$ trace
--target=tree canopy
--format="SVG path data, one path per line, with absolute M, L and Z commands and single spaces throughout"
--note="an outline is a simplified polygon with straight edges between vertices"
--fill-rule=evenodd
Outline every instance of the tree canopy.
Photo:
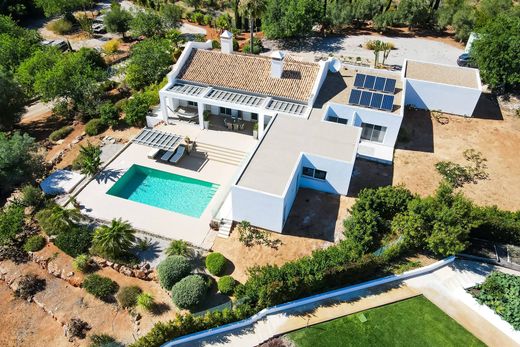
M 43 10 L 45 16 L 50 17 L 66 13 L 81 7 L 88 7 L 92 6 L 93 2 L 92 0 L 34 0 L 35 5 Z
M 121 8 L 121 6 L 117 3 L 113 3 L 110 10 L 105 15 L 103 21 L 107 31 L 113 33 L 121 33 L 124 37 L 124 35 L 129 29 L 129 25 L 132 18 L 131 13 Z
M 262 28 L 265 34 L 271 38 L 283 38 L 301 36 L 310 33 L 313 27 L 320 19 L 320 15 L 322 12 L 322 3 L 318 0 L 271 0 L 268 4 L 262 19 Z
M 19 120 L 25 109 L 26 97 L 21 87 L 17 84 L 9 73 L 5 72 L 0 69 L 0 130 L 10 130 Z
M 19 64 L 25 59 L 29 57 L 41 40 L 37 32 L 33 30 L 28 30 L 20 27 L 10 18 L 6 16 L 0 16 L 0 68 L 4 68 L 5 70 L 14 71 Z
M 162 19 L 155 11 L 154 10 L 138 11 L 130 22 L 130 28 L 132 35 L 136 37 L 143 36 L 147 37 L 160 36 L 164 35 L 164 27 Z

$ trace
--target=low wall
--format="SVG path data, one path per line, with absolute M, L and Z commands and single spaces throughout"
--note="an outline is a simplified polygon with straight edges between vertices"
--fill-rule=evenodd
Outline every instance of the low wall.
M 247 319 L 207 330 L 184 336 L 166 343 L 161 347 L 170 347 L 209 338 L 216 335 L 225 333 L 234 330 L 250 326 L 269 315 L 277 314 L 286 311 L 299 307 L 314 303 L 318 303 L 321 301 L 326 301 L 332 298 L 340 296 L 360 290 L 366 289 L 393 282 L 400 281 L 432 272 L 453 262 L 456 258 L 452 256 L 428 266 L 406 272 L 399 275 L 393 275 L 346 287 L 320 294 L 297 300 L 283 304 L 264 309 L 251 317 Z

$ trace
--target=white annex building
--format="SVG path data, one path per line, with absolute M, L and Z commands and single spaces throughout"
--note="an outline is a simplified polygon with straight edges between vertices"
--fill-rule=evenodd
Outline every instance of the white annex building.
M 299 187 L 305 187 L 331 193 L 347 195 L 355 161 L 359 157 L 388 164 L 392 164 L 394 148 L 406 105 L 471 117 L 482 90 L 478 70 L 406 60 L 401 72 L 395 72 L 351 66 L 343 67 L 339 61 L 333 59 L 312 63 L 297 61 L 279 51 L 273 52 L 270 57 L 233 53 L 232 34 L 226 31 L 221 35 L 221 49 L 212 49 L 212 42 L 189 42 L 173 69 L 168 76 L 169 82 L 160 92 L 162 120 L 166 122 L 174 116 L 197 120 L 202 128 L 206 115 L 221 116 L 225 125 L 227 119 L 240 119 L 258 122 L 258 144 L 243 166 L 230 191 L 232 219 L 236 221 L 247 220 L 253 225 L 278 232 L 282 231 Z

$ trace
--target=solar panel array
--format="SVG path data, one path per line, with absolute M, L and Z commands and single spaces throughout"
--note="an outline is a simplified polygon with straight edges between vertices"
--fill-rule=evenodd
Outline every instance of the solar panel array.
M 186 84 L 181 84 L 179 83 L 174 85 L 170 88 L 167 90 L 174 92 L 186 95 L 190 95 L 195 96 L 202 94 L 202 92 L 207 88 L 201 86 Z
M 363 106 L 363 107 L 374 108 L 383 110 L 388 111 L 392 111 L 394 99 L 394 95 L 384 94 L 379 93 L 365 90 L 353 89 L 351 92 L 349 100 L 349 104 Z
M 218 89 L 212 89 L 206 97 L 211 99 L 228 102 L 244 105 L 257 107 L 257 106 L 261 105 L 265 98 L 256 96 L 250 95 Z
M 272 99 L 269 103 L 266 108 L 270 110 L 278 111 L 284 113 L 296 115 L 300 115 L 304 114 L 306 110 L 306 105 L 291 102 Z
M 385 93 L 389 93 L 393 94 L 395 93 L 396 79 L 375 76 L 363 74 L 356 74 L 354 85 L 356 88 L 373 90 Z
M 174 134 L 156 130 L 149 129 L 145 128 L 132 140 L 135 143 L 151 147 L 156 148 L 167 150 L 173 149 L 180 141 L 181 139 L 180 137 Z

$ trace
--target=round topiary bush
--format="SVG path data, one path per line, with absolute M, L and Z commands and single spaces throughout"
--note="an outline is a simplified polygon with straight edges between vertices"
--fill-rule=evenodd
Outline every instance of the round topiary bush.
M 107 301 L 118 291 L 119 285 L 114 281 L 109 278 L 103 277 L 97 274 L 93 274 L 85 277 L 82 287 L 89 293 L 102 300 Z
M 224 272 L 227 263 L 227 259 L 220 253 L 214 252 L 216 253 L 212 253 L 207 256 L 205 261 L 206 267 L 211 274 L 218 276 Z
M 226 295 L 230 295 L 232 294 L 237 283 L 235 279 L 231 276 L 227 275 L 229 276 L 224 276 L 219 279 L 217 283 L 218 289 L 222 294 Z
M 187 309 L 191 308 L 200 304 L 204 297 L 208 289 L 207 283 L 205 282 L 204 278 L 198 275 L 191 275 L 184 278 L 174 285 L 172 289 L 172 299 L 175 305 L 180 308 Z
M 97 118 L 91 120 L 87 122 L 85 126 L 85 130 L 86 134 L 90 136 L 94 136 L 99 134 L 105 130 L 107 126 L 101 119 Z
M 39 235 L 33 235 L 26 240 L 23 247 L 25 251 L 30 252 L 35 252 L 40 250 L 43 249 L 46 244 L 46 240 L 43 236 Z
M 191 270 L 191 266 L 189 260 L 182 256 L 177 255 L 175 256 L 171 256 L 162 261 L 157 267 L 157 271 L 160 283 L 162 287 L 169 290 L 178 282 L 189 274 Z
M 117 294 L 117 300 L 122 308 L 131 308 L 136 306 L 138 297 L 141 293 L 142 292 L 141 288 L 140 288 L 136 286 L 129 286 L 127 287 L 122 287 Z

